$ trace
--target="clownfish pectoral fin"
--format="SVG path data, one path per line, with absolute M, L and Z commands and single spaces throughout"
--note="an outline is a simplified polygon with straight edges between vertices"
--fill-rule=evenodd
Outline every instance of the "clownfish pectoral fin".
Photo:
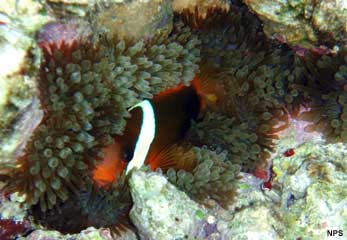
M 154 110 L 152 104 L 147 100 L 145 100 L 132 107 L 129 111 L 137 107 L 140 107 L 143 113 L 141 129 L 140 130 L 139 136 L 136 143 L 134 152 L 133 157 L 129 163 L 126 169 L 126 175 L 134 168 L 138 168 L 142 167 L 144 163 L 149 150 L 152 143 L 154 139 L 156 127 L 155 117 Z
M 178 170 L 180 169 L 190 171 L 195 167 L 196 163 L 196 158 L 193 150 L 189 147 L 184 147 L 177 143 L 166 147 L 157 153 L 152 153 L 150 152 L 148 156 L 146 161 L 146 165 L 149 165 L 152 170 L 159 168 L 164 172 L 171 168 Z

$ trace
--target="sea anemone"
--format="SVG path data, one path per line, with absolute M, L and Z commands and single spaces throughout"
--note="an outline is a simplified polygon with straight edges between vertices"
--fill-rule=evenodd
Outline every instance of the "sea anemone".
M 127 109 L 142 99 L 151 97 L 155 94 L 182 82 L 187 86 L 198 68 L 199 54 L 199 39 L 191 34 L 190 30 L 181 23 L 177 23 L 169 37 L 154 36 L 149 40 L 141 40 L 135 43 L 129 43 L 106 34 L 101 36 L 96 40 L 92 37 L 81 33 L 81 29 L 73 22 L 50 24 L 43 28 L 39 36 L 38 42 L 43 52 L 43 59 L 37 83 L 39 91 L 41 104 L 44 111 L 44 118 L 27 144 L 24 153 L 18 160 L 18 168 L 11 173 L 11 181 L 7 182 L 6 192 L 19 192 L 26 195 L 26 202 L 29 206 L 39 204 L 42 211 L 53 208 L 58 202 L 67 200 L 71 192 L 77 193 L 85 184 L 84 178 L 88 176 L 95 165 L 103 156 L 102 148 L 111 144 L 116 135 L 122 134 L 129 113 Z

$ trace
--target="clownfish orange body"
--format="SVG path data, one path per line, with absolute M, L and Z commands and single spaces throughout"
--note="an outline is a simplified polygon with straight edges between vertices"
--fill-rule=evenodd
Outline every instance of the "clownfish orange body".
M 137 105 L 141 106 L 130 109 L 131 117 L 127 122 L 123 135 L 115 138 L 113 144 L 104 148 L 104 159 L 97 165 L 92 174 L 92 178 L 97 185 L 102 187 L 107 186 L 116 181 L 117 176 L 119 176 L 125 171 L 127 172 L 133 165 L 139 167 L 143 164 L 148 165 L 153 170 L 160 168 L 168 169 L 171 163 L 167 162 L 165 157 L 160 157 L 162 152 L 169 148 L 182 139 L 189 128 L 192 119 L 197 119 L 201 109 L 206 107 L 206 99 L 211 99 L 211 94 L 204 94 L 201 88 L 198 78 L 196 78 L 192 81 L 192 85 L 187 87 L 181 84 L 174 88 L 163 91 L 150 100 L 145 100 L 146 106 L 139 104 Z M 144 159 L 136 163 L 138 156 Z M 151 133 L 152 126 L 154 128 Z M 151 112 L 148 115 L 147 111 Z M 147 148 L 144 150 L 140 148 Z M 150 120 L 145 119 L 150 118 Z

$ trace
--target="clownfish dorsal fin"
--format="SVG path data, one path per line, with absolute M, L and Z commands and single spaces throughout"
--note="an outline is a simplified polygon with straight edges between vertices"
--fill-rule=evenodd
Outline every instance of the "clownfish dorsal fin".
M 191 148 L 185 147 L 178 143 L 175 143 L 164 148 L 158 153 L 153 155 L 149 154 L 145 164 L 150 166 L 153 171 L 159 168 L 165 172 L 169 169 L 172 168 L 176 170 L 182 169 L 184 170 L 191 171 L 194 167 L 196 163 L 196 158 L 194 153 Z
M 126 174 L 135 167 L 138 168 L 142 167 L 144 163 L 152 142 L 155 136 L 156 125 L 155 116 L 154 110 L 152 105 L 149 100 L 145 100 L 130 108 L 129 111 L 137 107 L 140 107 L 143 113 L 142 122 L 140 132 L 135 147 L 133 157 L 129 163 L 126 169 Z

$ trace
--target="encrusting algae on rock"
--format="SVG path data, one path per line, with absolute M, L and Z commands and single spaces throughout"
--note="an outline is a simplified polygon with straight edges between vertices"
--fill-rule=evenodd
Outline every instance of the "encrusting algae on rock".
M 289 1 L 291 0 L 281 1 L 276 0 L 267 1 L 245 0 L 244 2 L 251 10 L 257 14 L 264 24 L 264 31 L 269 38 L 280 38 L 292 45 L 298 45 L 304 47 L 311 47 L 318 46 L 323 44 L 332 47 L 336 45 L 342 45 L 346 44 L 346 2 L 342 0 L 323 0 L 311 1 L 303 0 Z
M 39 53 L 35 43 L 27 31 L 20 28 L 21 26 L 18 20 L 16 23 L 0 24 L 0 48 L 2 53 L 0 57 L 2 67 L 0 71 L 0 82 L 1 86 L 0 97 L 0 112 L 1 116 L 0 123 L 0 158 L 2 163 L 10 165 L 15 165 L 12 160 L 17 158 L 31 133 L 42 117 L 42 113 L 39 109 L 39 103 L 35 93 L 35 80 L 39 63 L 40 63 L 39 57 L 32 56 Z M 12 19 L 1 13 L 0 20 L 6 22 Z M 0 171 L 3 172 L 2 168 Z
M 173 185 L 169 183 L 167 179 L 157 173 L 146 173 L 138 171 L 133 173 L 130 179 L 131 194 L 134 200 L 134 206 L 130 212 L 130 216 L 135 225 L 139 230 L 140 234 L 143 238 L 154 239 L 172 239 L 183 238 L 190 235 L 194 230 L 196 224 L 200 221 L 199 214 L 205 215 L 205 210 L 200 208 L 199 205 L 194 202 L 184 193 L 177 190 Z M 176 199 L 172 203 L 171 199 Z

